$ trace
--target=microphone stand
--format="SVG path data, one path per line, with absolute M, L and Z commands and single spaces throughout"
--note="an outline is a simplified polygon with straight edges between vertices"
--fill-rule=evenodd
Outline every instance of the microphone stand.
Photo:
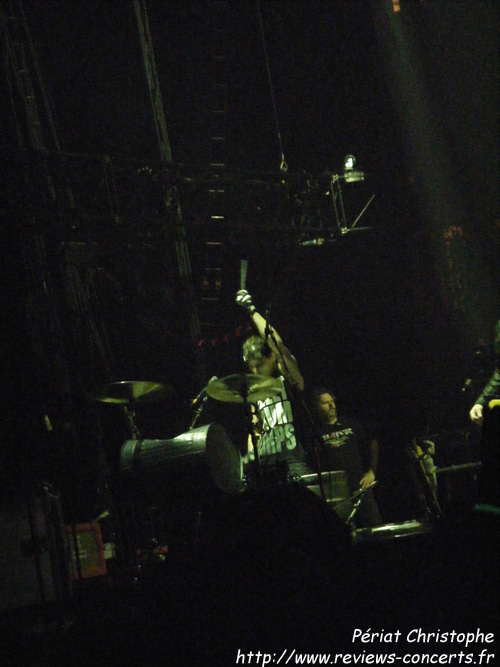
M 322 500 L 326 503 L 326 497 L 324 489 L 319 458 L 319 447 L 322 443 L 321 437 L 317 430 L 308 408 L 302 392 L 298 390 L 297 384 L 292 379 L 290 383 L 294 396 L 299 400 L 307 416 L 313 431 L 316 442 L 316 446 L 312 450 L 315 464 L 317 469 L 317 476 L 320 493 Z M 281 363 L 288 376 L 292 377 L 283 354 L 281 352 L 268 319 L 266 318 L 266 331 L 269 330 L 268 334 L 276 349 Z

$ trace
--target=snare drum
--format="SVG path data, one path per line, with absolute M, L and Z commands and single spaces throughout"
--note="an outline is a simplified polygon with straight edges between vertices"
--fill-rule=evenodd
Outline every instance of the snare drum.
M 374 527 L 358 529 L 354 531 L 354 543 L 364 542 L 385 541 L 431 534 L 432 528 L 431 522 L 424 522 L 417 520 L 410 520 L 405 522 L 384 524 Z

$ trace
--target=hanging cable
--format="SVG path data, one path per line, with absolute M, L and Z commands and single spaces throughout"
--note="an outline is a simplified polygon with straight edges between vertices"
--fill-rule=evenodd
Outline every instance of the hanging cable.
M 288 170 L 288 166 L 285 160 L 281 136 L 278 119 L 277 107 L 276 105 L 269 61 L 266 44 L 261 11 L 259 0 L 257 0 L 257 9 L 261 36 L 265 58 L 267 74 L 271 97 L 276 128 L 277 136 L 281 154 L 280 171 L 286 172 Z

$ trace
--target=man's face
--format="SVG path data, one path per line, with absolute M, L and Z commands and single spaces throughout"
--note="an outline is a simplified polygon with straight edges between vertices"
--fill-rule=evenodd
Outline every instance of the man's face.
M 275 362 L 276 358 L 272 351 L 269 356 L 262 356 L 257 359 L 252 359 L 248 361 L 248 365 L 251 373 L 256 374 L 262 375 L 267 377 L 271 377 L 273 375 L 275 367 Z
M 318 411 L 320 418 L 324 423 L 333 424 L 337 421 L 337 417 L 335 399 L 331 394 L 327 393 L 322 393 L 318 398 L 316 403 Z

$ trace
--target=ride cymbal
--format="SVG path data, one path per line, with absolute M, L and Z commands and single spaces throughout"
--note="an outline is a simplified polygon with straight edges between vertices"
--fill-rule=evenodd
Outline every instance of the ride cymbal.
M 223 402 L 242 403 L 246 402 L 251 403 L 258 401 L 262 401 L 269 397 L 277 395 L 281 392 L 281 384 L 278 379 L 261 375 L 249 374 L 237 374 L 218 379 L 209 383 L 206 388 L 206 392 L 210 397 Z
M 173 389 L 169 386 L 161 383 L 146 381 L 121 381 L 105 385 L 94 395 L 94 399 L 104 403 L 121 404 L 125 404 L 135 402 L 139 402 L 143 403 L 160 401 L 170 397 L 173 393 Z

